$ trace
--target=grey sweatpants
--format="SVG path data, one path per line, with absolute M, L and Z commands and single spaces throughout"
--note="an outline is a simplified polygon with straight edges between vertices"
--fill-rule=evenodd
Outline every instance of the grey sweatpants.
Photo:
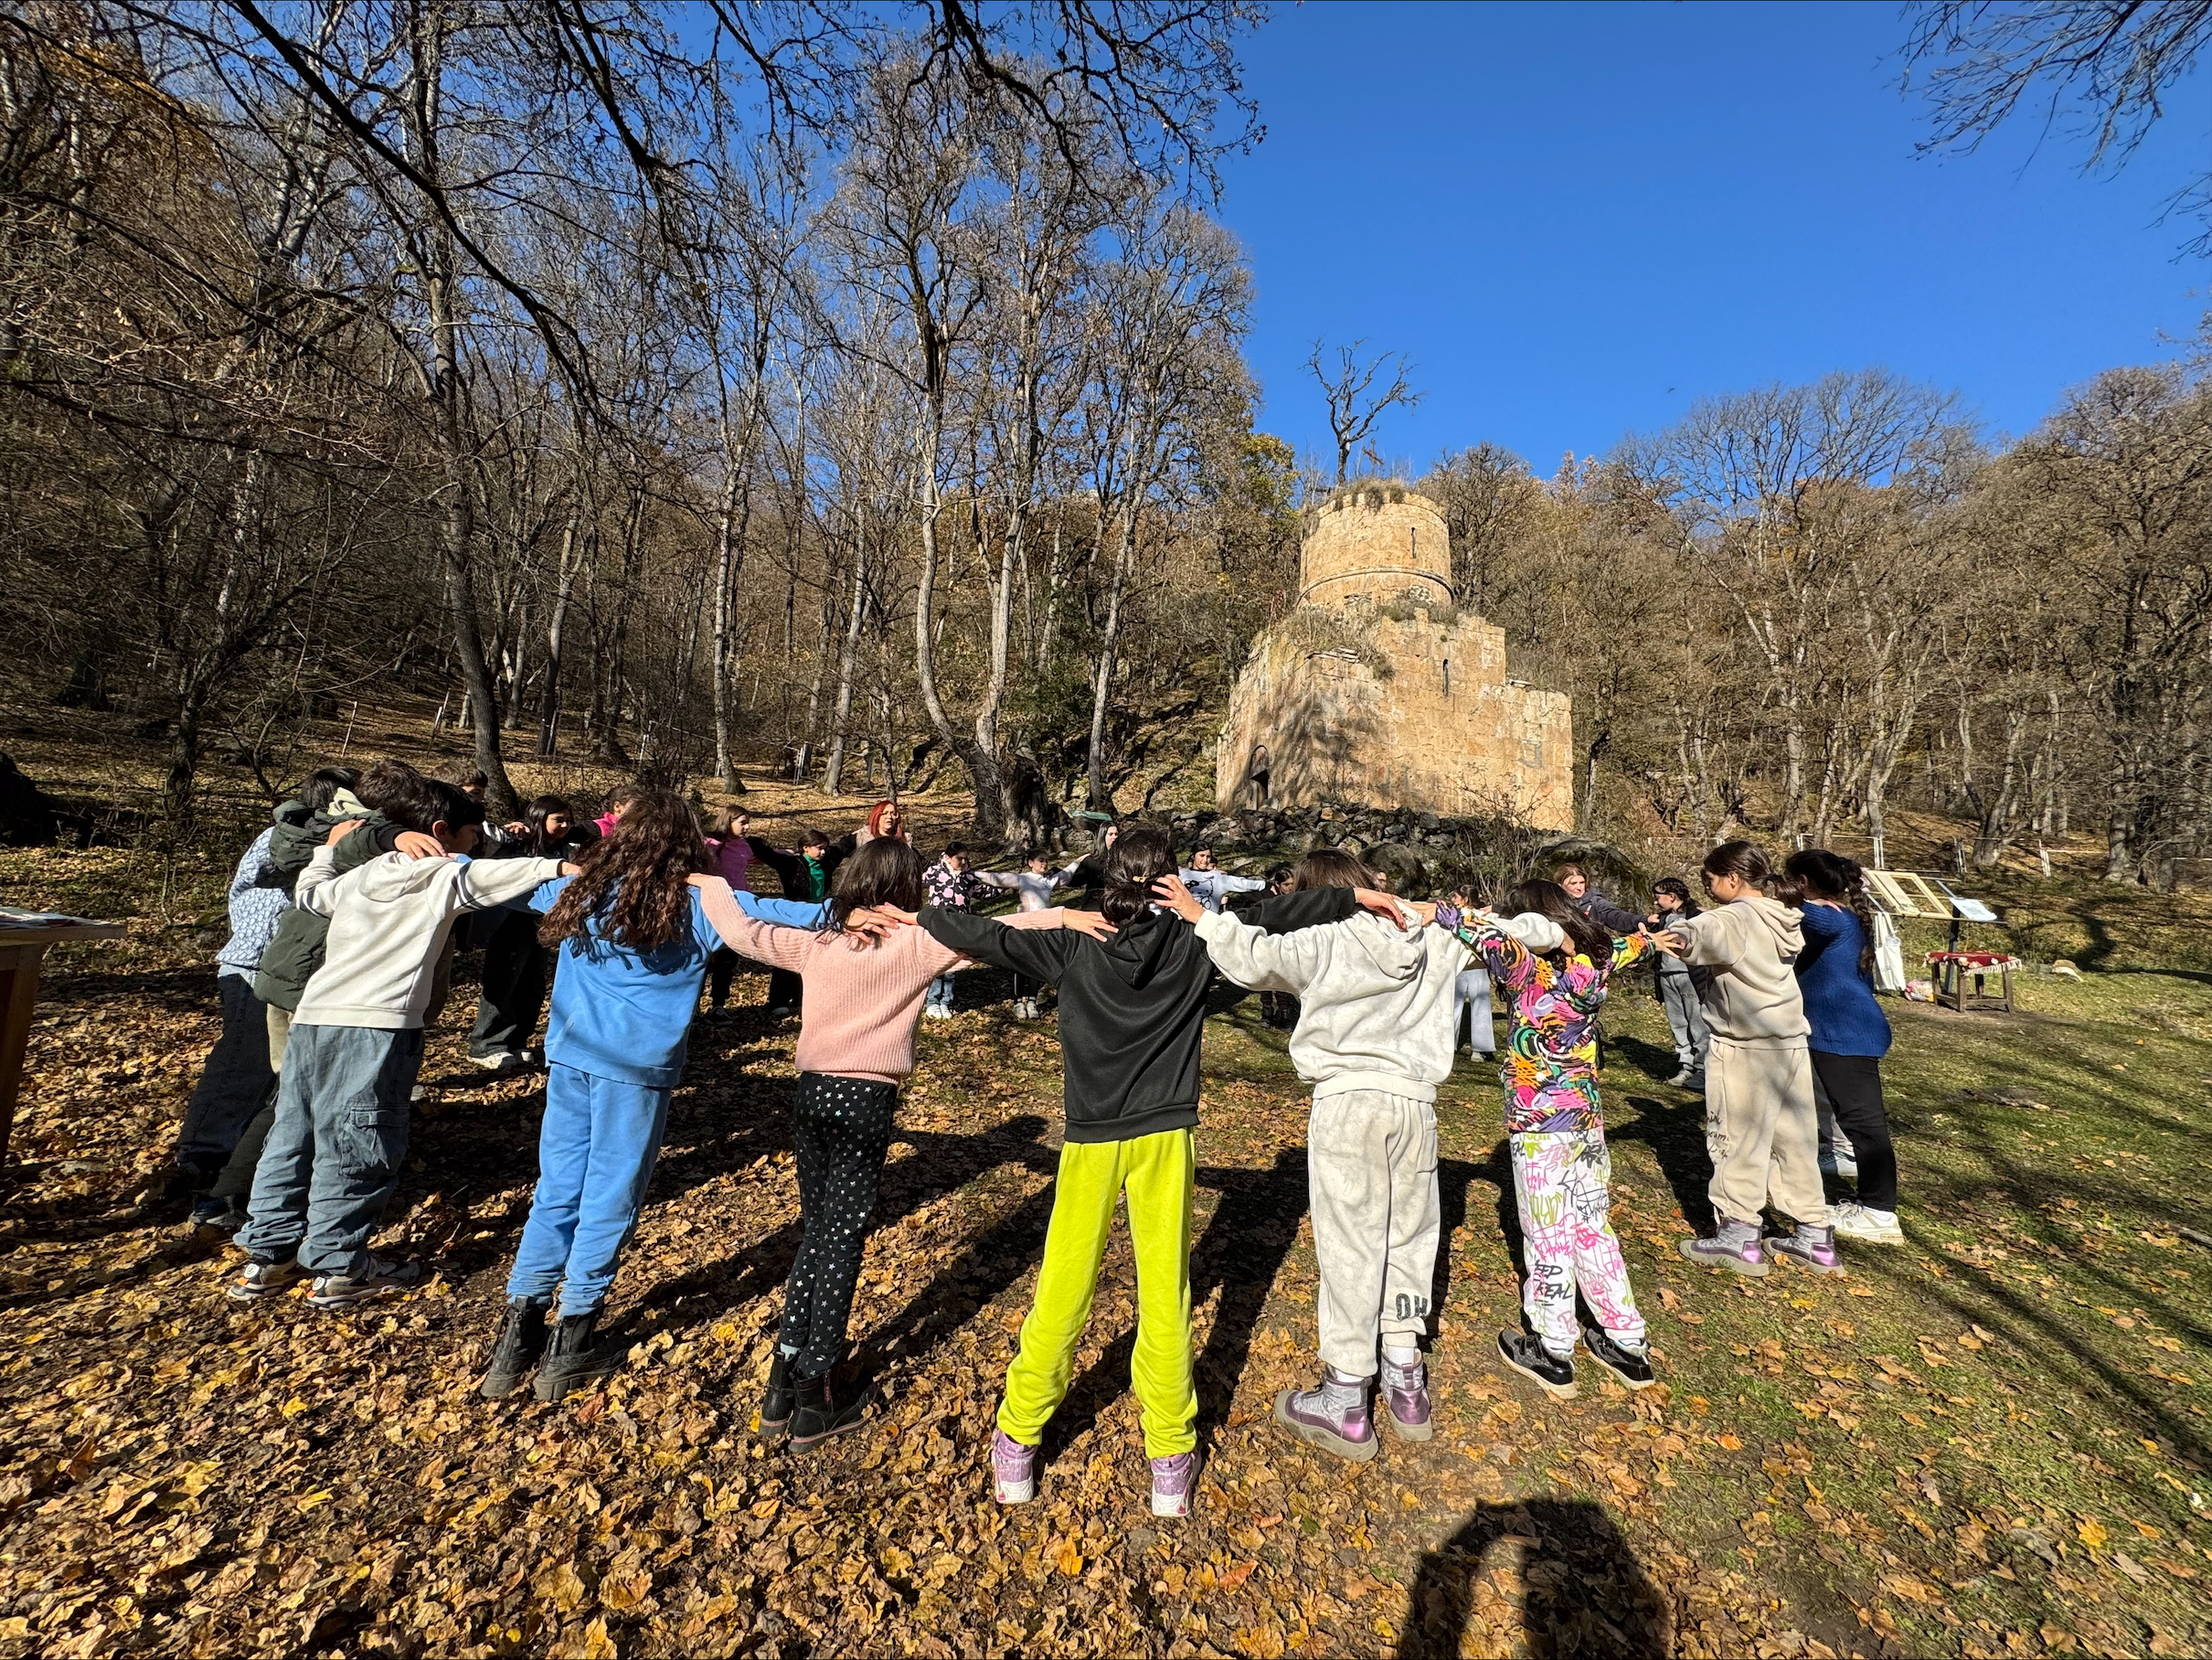
M 1319 1272 L 1318 1320 L 1322 1359 L 1342 1375 L 1364 1378 L 1377 1374 L 1378 1344 L 1412 1348 L 1428 1325 L 1441 1225 L 1436 1122 L 1433 1103 L 1375 1091 L 1356 1091 L 1315 1099 L 1311 1112 L 1308 1140 L 1310 1200 Z
M 1715 1170 L 1707 1191 L 1714 1208 L 1724 1218 L 1756 1223 L 1771 1198 L 1774 1209 L 1809 1226 L 1826 1226 L 1831 1218 L 1816 1156 L 1817 1126 L 1809 1052 L 1803 1042 L 1769 1047 L 1739 1043 L 1714 1033 L 1709 1042 L 1706 1094 L 1708 1150 Z
M 1658 978 L 1659 997 L 1674 1040 L 1679 1066 L 1693 1076 L 1704 1074 L 1710 1035 L 1694 982 L 1687 974 L 1670 974 L 1663 972 Z

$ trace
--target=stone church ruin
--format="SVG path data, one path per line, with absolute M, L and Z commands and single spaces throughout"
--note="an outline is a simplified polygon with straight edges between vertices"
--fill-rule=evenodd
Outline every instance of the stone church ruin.
M 1457 816 L 1499 814 L 1542 829 L 1567 829 L 1573 823 L 1571 700 L 1507 679 L 1504 632 L 1481 617 L 1454 609 L 1449 531 L 1436 505 L 1399 483 L 1366 483 L 1339 489 L 1308 515 L 1296 605 L 1257 639 L 1231 697 L 1217 750 L 1217 798 L 1223 810 L 1338 803 L 1371 804 Z

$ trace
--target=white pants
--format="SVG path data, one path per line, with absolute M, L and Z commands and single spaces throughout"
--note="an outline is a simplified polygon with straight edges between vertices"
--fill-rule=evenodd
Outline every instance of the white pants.
M 1377 1369 L 1378 1343 L 1411 1348 L 1428 1326 L 1441 1223 L 1434 1105 L 1375 1091 L 1356 1091 L 1315 1100 L 1309 1122 L 1309 1195 L 1320 1281 L 1317 1313 L 1324 1362 L 1347 1377 L 1372 1377 Z
M 1491 977 L 1484 968 L 1471 968 L 1461 972 L 1455 978 L 1454 989 L 1452 1043 L 1456 1047 L 1462 1028 L 1473 1010 L 1470 1048 L 1485 1056 L 1494 1049 Z

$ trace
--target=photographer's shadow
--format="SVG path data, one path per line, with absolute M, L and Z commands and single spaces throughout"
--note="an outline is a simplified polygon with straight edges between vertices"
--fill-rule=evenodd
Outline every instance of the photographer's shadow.
M 1646 1657 L 1671 1655 L 1674 1634 L 1666 1603 L 1601 1506 L 1586 1501 L 1540 1497 L 1512 1505 L 1484 1505 L 1444 1544 L 1421 1558 L 1402 1624 L 1399 1660 L 1456 1660 L 1478 1601 L 1477 1584 L 1492 1570 L 1518 1567 L 1522 1593 L 1518 1612 L 1528 1653 L 1537 1655 Z M 1511 1607 L 1501 1592 L 1499 1608 Z

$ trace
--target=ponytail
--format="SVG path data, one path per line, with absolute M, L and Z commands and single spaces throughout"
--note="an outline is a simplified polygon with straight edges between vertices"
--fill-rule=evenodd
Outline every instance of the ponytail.
M 1847 904 L 1859 921 L 1862 939 L 1858 967 L 1862 975 L 1871 981 L 1874 969 L 1875 919 L 1861 865 L 1827 848 L 1813 848 L 1793 853 L 1784 863 L 1784 879 L 1799 896 L 1786 900 L 1802 908 L 1805 897 Z

